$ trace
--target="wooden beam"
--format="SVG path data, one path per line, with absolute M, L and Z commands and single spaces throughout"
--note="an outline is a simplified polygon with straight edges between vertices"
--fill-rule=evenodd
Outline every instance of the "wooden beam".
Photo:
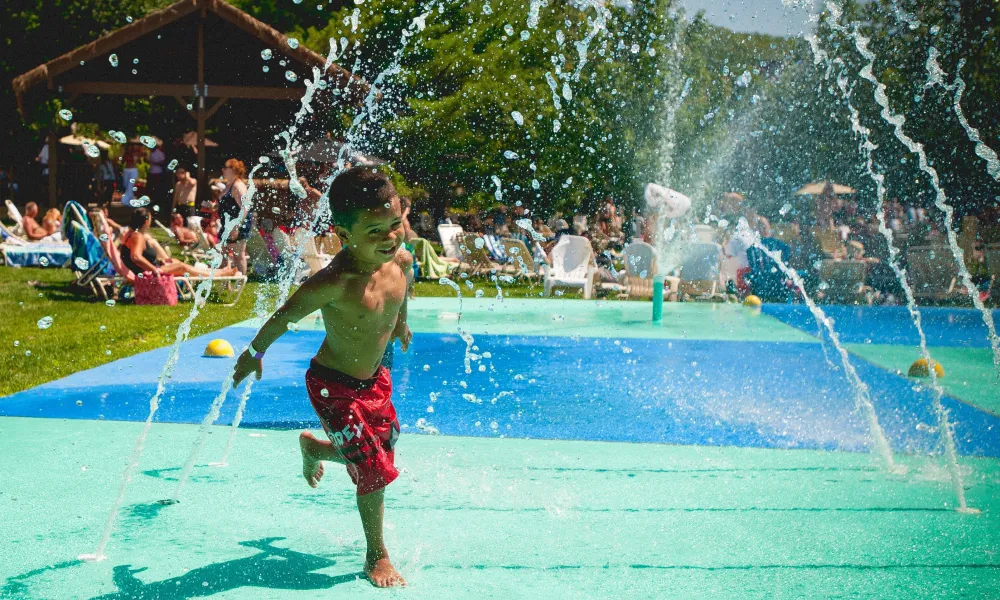
M 209 109 L 205 112 L 205 118 L 206 120 L 212 117 L 216 112 L 222 106 L 230 99 L 226 98 L 221 98 Z
M 184 109 L 193 119 L 196 119 L 197 117 L 196 113 L 188 108 L 190 104 L 186 99 L 179 95 L 175 95 L 174 98 Z
M 205 163 L 207 158 L 204 139 L 205 135 L 205 126 L 207 118 L 205 106 L 204 65 L 205 60 L 204 51 L 204 28 L 206 16 L 206 8 L 202 7 L 197 29 L 197 128 L 197 195 L 199 200 L 203 198 L 202 194 L 207 193 L 207 172 Z
M 65 92 L 72 94 L 115 95 L 140 96 L 181 96 L 193 94 L 197 84 L 139 83 L 97 82 L 82 81 L 66 83 L 63 88 Z M 207 97 L 237 99 L 281 100 L 300 100 L 305 92 L 305 88 L 284 88 L 261 86 L 236 86 L 207 84 Z

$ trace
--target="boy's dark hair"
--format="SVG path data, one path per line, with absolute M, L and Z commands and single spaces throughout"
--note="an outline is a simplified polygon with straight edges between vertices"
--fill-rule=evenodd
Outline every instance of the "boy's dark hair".
M 370 166 L 356 166 L 346 170 L 337 176 L 332 183 L 329 192 L 330 206 L 333 220 L 336 225 L 349 228 L 355 223 L 359 212 L 376 209 L 385 205 L 398 193 L 385 174 Z

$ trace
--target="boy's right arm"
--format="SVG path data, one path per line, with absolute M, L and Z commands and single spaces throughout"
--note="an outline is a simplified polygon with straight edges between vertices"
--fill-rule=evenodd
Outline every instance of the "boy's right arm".
M 250 344 L 254 351 L 263 354 L 272 343 L 288 330 L 288 325 L 298 321 L 326 305 L 337 300 L 340 288 L 332 280 L 334 274 L 325 269 L 321 274 L 306 281 L 265 323 Z M 248 347 L 239 357 L 233 375 L 234 387 L 251 374 L 255 372 L 257 381 L 262 377 L 262 359 L 255 357 Z

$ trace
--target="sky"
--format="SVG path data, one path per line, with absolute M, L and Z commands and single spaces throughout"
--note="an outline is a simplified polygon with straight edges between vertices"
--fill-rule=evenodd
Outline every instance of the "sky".
M 689 18 L 693 17 L 699 10 L 705 10 L 707 20 L 713 24 L 744 32 L 757 32 L 783 36 L 798 36 L 813 29 L 814 24 L 809 21 L 810 15 L 817 13 L 822 0 L 678 0 L 678 4 L 683 7 Z

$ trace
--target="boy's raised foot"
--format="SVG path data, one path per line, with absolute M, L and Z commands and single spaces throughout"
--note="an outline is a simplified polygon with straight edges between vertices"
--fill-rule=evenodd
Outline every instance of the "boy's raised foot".
M 314 447 L 322 443 L 318 440 L 307 430 L 301 433 L 299 438 L 303 464 L 303 475 L 307 482 L 311 487 L 316 488 L 324 473 L 324 469 L 321 460 L 314 455 Z

